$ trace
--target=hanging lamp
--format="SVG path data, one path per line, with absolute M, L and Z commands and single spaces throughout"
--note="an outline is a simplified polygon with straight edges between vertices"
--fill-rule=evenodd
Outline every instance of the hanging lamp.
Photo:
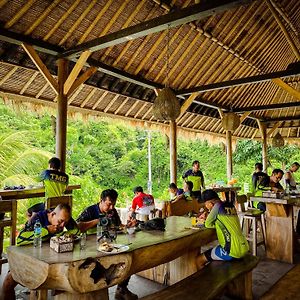
M 272 146 L 275 147 L 283 147 L 285 143 L 284 140 L 284 139 L 279 132 L 272 138 Z
M 156 99 L 154 100 L 153 107 L 153 115 L 157 120 L 170 121 L 175 121 L 176 119 L 180 114 L 180 104 L 178 99 L 172 90 L 169 86 L 169 76 L 168 78 L 169 70 L 169 29 L 168 27 L 167 38 L 167 44 L 166 71 L 166 75 L 167 81 L 166 85 L 163 89 L 159 90 Z
M 225 130 L 230 131 L 234 131 L 239 127 L 240 123 L 240 119 L 239 117 L 236 113 L 232 112 L 225 112 L 222 119 L 222 125 L 224 129 Z

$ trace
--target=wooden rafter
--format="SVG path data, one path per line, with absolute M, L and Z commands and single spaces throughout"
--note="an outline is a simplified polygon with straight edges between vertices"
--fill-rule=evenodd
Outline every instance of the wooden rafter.
M 113 0 L 109 0 L 107 1 L 106 1 L 105 5 L 97 15 L 95 19 L 93 21 L 85 31 L 81 37 L 77 44 L 78 45 L 84 42 L 87 37 L 90 33 L 95 27 L 99 21 L 103 16 L 109 7 L 113 2 Z
M 7 29 L 11 27 L 27 12 L 30 8 L 35 1 L 36 3 L 36 0 L 27 0 L 25 5 L 18 10 L 18 11 L 11 20 L 10 20 L 3 26 Z
M 138 116 L 141 112 L 148 104 L 146 101 L 138 110 L 134 116 L 134 118 L 137 118 Z
M 273 79 L 272 81 L 287 92 L 294 97 L 300 100 L 300 92 L 295 89 L 288 84 L 286 83 L 282 80 L 277 78 L 278 79 Z
M 58 44 L 59 46 L 63 45 L 66 41 L 72 34 L 79 25 L 84 19 L 86 16 L 93 8 L 97 2 L 97 0 L 92 0 L 89 5 L 88 5 L 84 11 L 82 11 L 80 15 L 73 24 L 68 30 L 64 37 L 62 38 Z
M 276 123 L 275 123 L 271 129 L 267 132 L 267 138 L 270 138 L 273 133 L 275 134 L 275 132 L 280 126 L 283 122 L 278 122 Z
M 118 113 L 128 101 L 129 98 L 125 98 L 127 99 L 124 99 L 120 105 L 114 113 L 115 114 L 117 115 Z
M 21 96 L 35 79 L 39 73 L 40 72 L 34 72 L 34 73 L 26 83 L 21 90 L 20 92 Z
M 133 105 L 131 105 L 131 106 L 128 111 L 127 111 L 125 115 L 126 117 L 132 112 L 134 108 L 138 105 L 139 101 L 135 101 Z
M 53 9 L 53 8 L 57 6 L 61 0 L 56 0 L 52 2 L 43 12 L 31 25 L 25 32 L 25 35 L 27 35 L 31 34 L 36 27 L 44 20 Z
M 70 88 L 68 92 L 68 96 L 69 96 L 82 84 L 92 76 L 92 75 L 96 73 L 98 69 L 95 67 L 89 67 L 81 76 L 76 79 Z
M 299 75 L 300 73 L 300 67 L 297 67 L 297 68 L 289 70 L 274 72 L 266 74 L 258 75 L 237 79 L 221 82 L 200 86 L 197 86 L 192 88 L 181 90 L 176 91 L 176 95 L 188 95 L 195 92 L 202 92 L 200 93 L 216 90 L 235 87 L 244 85 L 251 84 L 259 83 L 272 80 L 273 79 L 289 77 Z
M 300 53 L 296 45 L 288 32 L 285 27 L 278 14 L 276 10 L 272 4 L 270 0 L 265 0 L 268 6 L 272 13 L 278 24 L 285 36 L 293 51 L 297 59 L 300 60 Z
M 96 93 L 96 89 L 92 89 L 92 90 L 87 96 L 84 101 L 80 104 L 80 106 L 82 109 L 94 95 Z
M 46 83 L 40 90 L 36 95 L 36 96 L 34 97 L 38 99 L 43 93 L 47 88 L 49 85 L 47 81 Z
M 96 102 L 93 106 L 92 109 L 95 110 L 103 99 L 105 98 L 108 93 L 108 91 L 105 91 L 101 96 Z
M 135 39 L 153 33 L 158 32 L 184 24 L 196 20 L 200 20 L 208 16 L 225 11 L 243 4 L 249 3 L 251 1 L 243 0 L 235 0 L 237 1 L 229 0 L 212 0 L 203 4 L 202 3 L 191 6 L 188 7 L 141 23 L 119 31 L 90 41 L 79 45 L 71 49 L 67 50 L 64 54 L 64 56 L 75 56 L 79 53 L 88 49 L 93 52 L 125 42 L 131 39 Z
M 80 72 L 82 68 L 85 64 L 87 60 L 91 53 L 89 50 L 82 52 L 82 53 L 76 63 L 68 77 L 64 85 L 64 89 L 63 91 L 65 95 L 67 95 L 72 86 Z
M 59 19 L 59 21 L 55 23 L 55 24 L 48 33 L 44 36 L 43 40 L 46 41 L 48 40 L 59 27 L 67 18 L 76 7 L 77 7 L 81 0 L 75 0 L 71 6 L 68 9 Z
M 79 94 L 83 88 L 83 85 L 82 85 L 78 87 L 76 91 L 72 94 L 72 96 L 68 98 L 68 105 L 70 105 L 76 98 Z
M 58 84 L 57 82 L 50 73 L 46 66 L 42 61 L 37 53 L 34 48 L 30 45 L 23 43 L 22 45 L 24 49 L 31 59 L 43 76 L 52 88 L 57 95 L 59 92 L 58 88 Z
M 0 81 L 0 85 L 1 85 L 7 80 L 17 71 L 18 67 L 16 66 L 12 68 Z
M 193 93 L 195 94 L 190 95 L 185 101 L 182 105 L 180 109 L 180 114 L 177 119 L 178 120 L 187 110 L 191 104 L 196 98 L 198 94 L 197 93 Z
M 247 112 L 243 113 L 243 114 L 240 118 L 240 123 L 242 123 L 251 113 L 251 111 Z
M 106 107 L 105 106 L 104 112 L 106 113 L 112 106 L 118 98 L 119 96 L 117 93 L 111 101 L 110 99 L 110 101 Z

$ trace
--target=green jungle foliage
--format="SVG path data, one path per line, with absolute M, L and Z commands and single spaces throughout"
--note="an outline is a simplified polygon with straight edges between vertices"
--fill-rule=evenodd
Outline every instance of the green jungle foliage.
M 148 132 L 143 129 L 127 127 L 126 124 L 112 120 L 104 119 L 102 120 L 85 122 L 69 120 L 68 124 L 67 153 L 67 172 L 70 176 L 70 184 L 81 184 L 81 190 L 74 191 L 74 201 L 73 214 L 75 218 L 86 207 L 98 201 L 101 190 L 108 188 L 115 188 L 119 194 L 117 206 L 122 207 L 130 205 L 133 195 L 132 190 L 134 186 L 140 185 L 147 189 L 148 175 Z M 20 110 L 16 112 L 10 107 L 0 104 L 0 132 L 2 133 L 0 141 L 0 183 L 2 187 L 6 185 L 34 185 L 38 174 L 47 167 L 47 161 L 55 152 L 55 141 L 50 115 L 38 115 Z M 226 157 L 224 145 L 210 146 L 207 142 L 199 140 L 186 140 L 179 137 L 178 142 L 178 186 L 182 185 L 181 177 L 184 171 L 190 168 L 193 160 L 199 160 L 207 186 L 218 181 L 226 181 Z M 153 131 L 151 135 L 152 179 L 153 194 L 156 199 L 168 199 L 169 171 L 169 146 L 168 137 L 160 132 Z M 244 182 L 251 182 L 251 176 L 255 162 L 261 161 L 261 143 L 243 139 L 238 143 L 234 154 L 234 176 L 238 181 L 237 185 L 243 186 Z M 299 147 L 293 146 L 287 146 L 279 149 L 269 148 L 270 174 L 271 168 L 281 168 L 295 161 L 300 161 Z M 31 199 L 18 202 L 18 221 L 19 225 L 25 222 L 25 212 L 27 207 L 43 199 Z

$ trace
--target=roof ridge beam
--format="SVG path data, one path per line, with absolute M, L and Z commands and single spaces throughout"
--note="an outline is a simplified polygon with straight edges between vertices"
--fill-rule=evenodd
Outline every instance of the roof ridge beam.
M 235 7 L 252 2 L 254 0 L 211 0 L 206 2 L 193 5 L 183 9 L 172 12 L 127 28 L 118 31 L 92 40 L 69 49 L 62 54 L 63 57 L 75 57 L 83 51 L 88 50 L 93 52 L 116 45 L 151 34 L 158 32 L 197 20 L 202 19 L 214 14 L 220 13 Z
M 177 95 L 189 95 L 196 92 L 202 93 L 204 92 L 222 89 L 235 87 L 243 85 L 259 83 L 272 80 L 272 79 L 283 78 L 287 77 L 296 76 L 300 74 L 300 66 L 295 67 L 295 68 L 282 71 L 275 72 L 259 75 L 252 76 L 244 78 L 230 80 L 228 81 L 214 83 L 191 88 L 187 89 L 178 90 L 174 93 Z

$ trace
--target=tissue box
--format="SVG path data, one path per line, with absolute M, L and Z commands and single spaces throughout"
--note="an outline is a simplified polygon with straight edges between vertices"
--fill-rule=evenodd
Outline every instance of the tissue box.
M 59 237 L 52 237 L 50 240 L 50 248 L 59 253 L 68 252 L 73 251 L 74 245 L 73 239 L 71 238 L 67 238 L 63 236 Z

